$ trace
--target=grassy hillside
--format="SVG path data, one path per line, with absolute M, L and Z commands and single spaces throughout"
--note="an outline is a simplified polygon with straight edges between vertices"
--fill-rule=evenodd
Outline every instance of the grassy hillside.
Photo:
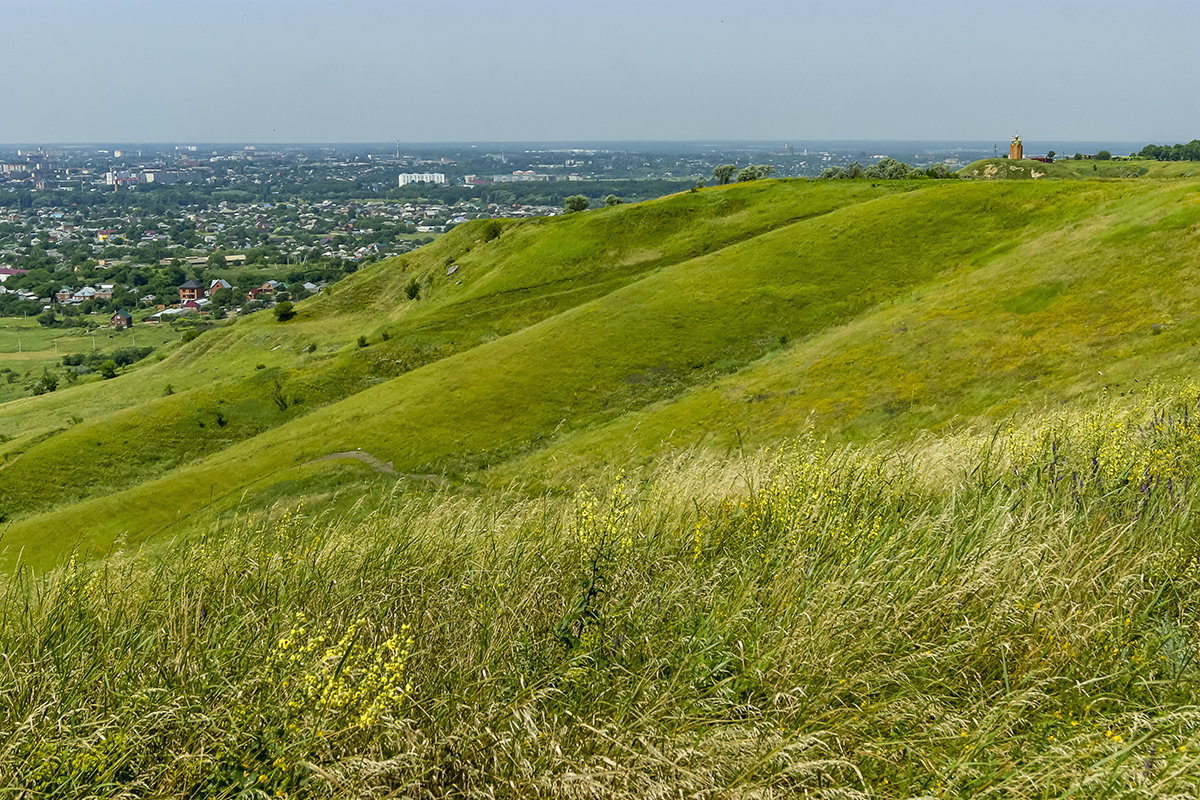
M 969 178 L 1006 179 L 1020 180 L 1048 178 L 1071 179 L 1122 178 L 1181 178 L 1200 177 L 1200 165 L 1190 162 L 1163 162 L 1138 159 L 1109 161 L 1060 159 L 1048 164 L 1029 159 L 1011 160 L 1003 158 L 977 160 L 959 170 L 958 175 Z
M 75 546 L 92 555 L 303 496 L 316 503 L 349 504 L 360 490 L 383 485 L 412 494 L 448 481 L 465 489 L 513 479 L 550 489 L 573 484 L 601 463 L 640 462 L 675 446 L 753 447 L 791 435 L 810 420 L 827 434 L 859 440 L 982 421 L 1148 378 L 1181 373 L 1193 356 L 1194 267 L 1200 194 L 1196 182 L 973 182 L 765 181 L 682 194 L 648 203 L 550 219 L 468 224 L 409 256 L 372 266 L 305 304 L 295 320 L 280 324 L 266 314 L 239 320 L 126 375 L 0 406 L 0 507 L 9 521 L 3 540 L 10 558 L 23 549 L 28 563 L 45 566 Z
M 693 452 L 639 476 L 607 476 L 573 495 L 409 498 L 369 493 L 370 516 L 344 518 L 305 508 L 180 542 L 159 558 L 121 556 L 101 564 L 71 563 L 47 575 L 0 578 L 0 645 L 7 659 L 0 705 L 0 789 L 17 797 L 666 797 L 1191 797 L 1200 767 L 1200 668 L 1196 660 L 1200 546 L 1195 527 L 1200 445 L 1194 383 L 1088 405 L 1025 421 L 995 435 L 927 437 L 914 447 L 825 448 L 807 435 L 769 451 L 723 460 Z
M 1149 191 L 1093 186 L 1096 210 L 1082 218 L 1058 220 L 1059 226 L 982 249 L 960 270 L 778 352 L 772 353 L 733 375 L 689 391 L 496 470 L 498 479 L 526 474 L 566 476 L 598 460 L 611 463 L 635 462 L 661 448 L 663 441 L 684 448 L 702 441 L 721 448 L 764 445 L 808 423 L 834 437 L 865 441 L 883 435 L 903 437 L 913 430 L 993 425 L 1013 414 L 1042 409 L 1072 398 L 1096 399 L 1106 393 L 1137 393 L 1155 378 L 1191 377 L 1200 354 L 1199 268 L 1200 198 L 1196 184 L 1156 185 Z
M 283 326 L 264 313 L 210 334 L 162 362 L 120 379 L 11 405 L 12 413 L 0 416 L 0 433 L 12 439 L 0 451 L 5 461 L 0 507 L 8 518 L 133 483 L 242 440 L 416 367 L 469 349 L 606 294 L 647 273 L 805 217 L 819 216 L 836 207 L 888 193 L 863 185 L 850 192 L 794 186 L 761 201 L 762 187 L 747 187 L 737 192 L 682 195 L 668 203 L 656 202 L 545 226 L 540 219 L 518 224 L 496 222 L 496 232 L 484 233 L 479 225 L 461 227 L 430 250 L 369 268 L 322 296 L 302 305 L 299 318 Z M 404 289 L 413 280 L 420 282 L 422 299 L 408 302 Z M 79 459 L 79 442 L 88 442 L 96 458 Z M 356 347 L 358 335 L 368 337 L 370 350 Z M 445 275 L 450 264 L 458 268 L 451 281 Z

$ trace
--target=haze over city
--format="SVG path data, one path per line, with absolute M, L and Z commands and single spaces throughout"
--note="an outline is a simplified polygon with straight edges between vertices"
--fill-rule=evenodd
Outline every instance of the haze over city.
M 447 4 L 371 0 L 179 4 L 59 0 L 43 3 L 8 3 L 0 12 L 8 31 L 40 31 L 39 35 L 8 36 L 0 55 L 0 142 L 11 144 L 122 141 L 283 142 L 629 140 L 992 139 L 1019 131 L 1034 139 L 1089 141 L 1187 141 L 1198 104 L 1175 80 L 1191 72 L 1200 11 L 1194 4 L 1161 0 L 1131 6 L 1109 1 L 1018 5 L 940 0 L 793 3 L 782 0 L 672 3 L 613 0 L 600 6 L 536 0 Z

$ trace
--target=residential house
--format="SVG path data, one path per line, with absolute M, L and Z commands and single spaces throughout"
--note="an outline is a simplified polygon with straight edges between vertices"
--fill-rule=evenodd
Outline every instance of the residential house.
M 200 281 L 193 279 L 189 279 L 179 286 L 178 289 L 181 302 L 192 301 L 198 300 L 206 296 L 204 285 Z
M 122 310 L 118 310 L 111 316 L 109 326 L 113 329 L 126 329 L 132 327 L 132 317 L 129 312 Z

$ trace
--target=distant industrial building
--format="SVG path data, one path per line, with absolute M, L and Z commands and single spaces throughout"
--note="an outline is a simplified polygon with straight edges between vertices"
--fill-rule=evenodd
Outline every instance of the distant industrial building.
M 113 186 L 118 186 L 124 184 L 134 184 L 143 182 L 143 177 L 141 171 L 125 170 L 114 170 L 107 171 L 105 178 L 106 185 Z
M 549 174 L 539 174 L 532 170 L 516 170 L 508 175 L 495 175 L 493 181 L 497 183 L 518 182 L 547 182 L 556 180 L 556 176 Z
M 444 184 L 448 182 L 444 173 L 401 173 L 399 176 L 399 186 L 401 187 L 413 183 L 425 183 Z
M 145 183 L 168 184 L 197 181 L 202 179 L 202 175 L 197 171 L 151 168 L 144 170 L 109 170 L 105 176 L 106 185 L 115 186 Z

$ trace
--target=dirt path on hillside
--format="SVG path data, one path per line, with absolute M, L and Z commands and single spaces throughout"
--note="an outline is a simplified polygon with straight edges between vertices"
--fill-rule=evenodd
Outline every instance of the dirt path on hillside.
M 324 461 L 346 458 L 356 459 L 366 464 L 376 471 L 385 474 L 393 474 L 403 478 L 441 484 L 446 484 L 445 479 L 440 476 L 432 474 L 411 474 L 399 473 L 394 469 L 393 462 L 385 462 L 369 453 L 361 450 L 337 452 L 315 459 L 305 463 L 312 464 Z

